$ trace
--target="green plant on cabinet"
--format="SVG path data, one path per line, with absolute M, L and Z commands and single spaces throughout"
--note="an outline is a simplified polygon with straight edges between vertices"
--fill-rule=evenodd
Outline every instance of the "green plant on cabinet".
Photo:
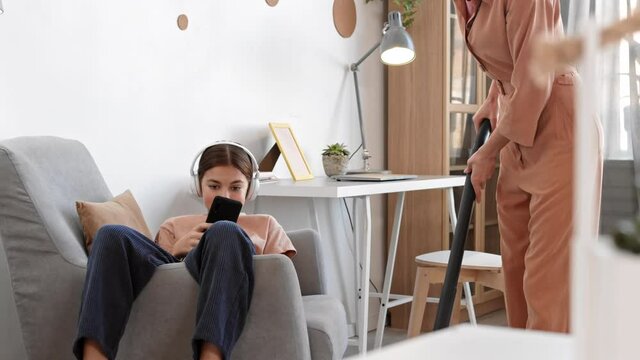
M 393 0 L 394 3 L 402 8 L 402 15 L 403 25 L 405 28 L 409 28 L 413 22 L 417 9 L 418 5 L 423 1 L 421 0 Z M 369 3 L 375 0 L 365 0 L 365 3 Z

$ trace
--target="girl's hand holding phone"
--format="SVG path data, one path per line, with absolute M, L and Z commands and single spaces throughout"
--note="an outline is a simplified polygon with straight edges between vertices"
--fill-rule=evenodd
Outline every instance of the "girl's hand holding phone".
M 177 258 L 181 258 L 185 256 L 190 251 L 197 246 L 200 240 L 206 231 L 212 224 L 204 222 L 195 226 L 191 231 L 186 234 L 175 243 L 173 249 L 173 255 Z

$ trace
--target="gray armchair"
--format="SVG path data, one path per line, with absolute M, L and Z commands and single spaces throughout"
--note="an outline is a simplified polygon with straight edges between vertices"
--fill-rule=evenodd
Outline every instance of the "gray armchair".
M 98 202 L 109 200 L 112 196 L 91 156 L 80 142 L 52 137 L 26 137 L 0 141 L 0 315 L 0 359 L 70 359 L 72 343 L 74 339 L 87 258 L 84 248 L 81 227 L 75 211 L 74 201 L 80 199 Z M 309 230 L 288 232 L 298 251 L 293 262 L 283 255 L 255 256 L 255 289 L 245 328 L 232 354 L 231 359 L 341 359 L 347 345 L 346 317 L 342 304 L 336 299 L 325 295 L 317 233 Z M 193 331 L 198 286 L 181 263 L 161 266 L 136 300 L 119 349 L 118 359 L 191 359 L 190 339 Z

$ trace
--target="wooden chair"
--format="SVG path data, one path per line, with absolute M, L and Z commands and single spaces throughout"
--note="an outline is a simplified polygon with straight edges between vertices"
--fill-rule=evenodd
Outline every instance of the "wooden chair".
M 473 282 L 477 285 L 483 285 L 504 292 L 504 278 L 502 270 L 502 264 L 500 255 L 474 251 L 465 251 L 463 258 L 455 301 L 455 306 L 452 316 L 452 324 L 458 324 L 459 318 L 462 291 L 464 286 L 465 296 L 465 303 L 471 324 L 476 325 L 475 312 L 469 283 Z M 428 298 L 429 285 L 443 283 L 450 254 L 450 250 L 445 250 L 422 254 L 416 257 L 417 270 L 408 330 L 408 337 L 419 336 L 427 302 L 438 302 L 438 299 Z M 448 205 L 451 225 L 454 230 L 457 222 L 453 197 L 453 191 L 448 192 Z
M 408 331 L 408 337 L 413 337 L 419 335 L 426 306 L 429 287 L 433 284 L 443 283 L 450 252 L 446 250 L 424 254 L 416 257 L 417 271 Z M 452 319 L 454 324 L 459 322 L 459 312 L 461 301 L 462 283 L 473 283 L 504 291 L 504 279 L 501 264 L 501 259 L 499 255 L 470 251 L 465 251 L 456 294 L 456 307 L 453 312 Z M 468 295 L 471 291 L 467 291 L 465 301 L 471 323 L 475 325 L 475 315 L 473 309 L 472 297 Z

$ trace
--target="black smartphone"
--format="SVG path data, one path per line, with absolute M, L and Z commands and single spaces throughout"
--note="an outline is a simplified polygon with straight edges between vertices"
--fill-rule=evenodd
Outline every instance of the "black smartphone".
M 241 202 L 235 200 L 220 196 L 216 196 L 213 201 L 208 214 L 206 221 L 208 223 L 214 223 L 221 220 L 226 220 L 236 222 L 243 206 Z

